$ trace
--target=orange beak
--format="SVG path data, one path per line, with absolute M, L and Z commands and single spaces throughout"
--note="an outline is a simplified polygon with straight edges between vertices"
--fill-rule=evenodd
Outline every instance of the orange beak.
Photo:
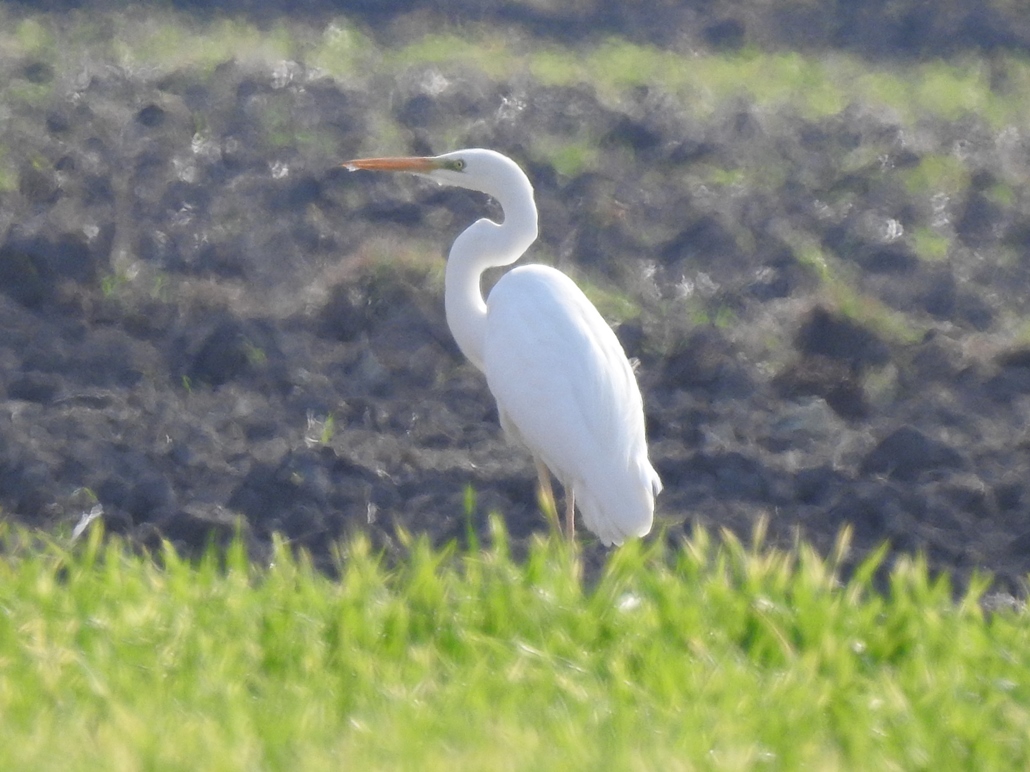
M 387 157 L 385 158 L 372 158 L 351 160 L 341 165 L 351 171 L 362 170 L 419 173 L 429 173 L 440 167 L 434 158 L 426 157 Z

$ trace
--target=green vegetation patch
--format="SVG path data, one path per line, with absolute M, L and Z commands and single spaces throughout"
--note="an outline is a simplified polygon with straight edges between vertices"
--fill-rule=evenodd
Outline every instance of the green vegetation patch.
M 17 189 L 18 185 L 18 175 L 17 170 L 11 162 L 9 157 L 10 153 L 6 145 L 0 144 L 0 193 L 9 192 Z
M 558 173 L 566 177 L 573 177 L 589 171 L 595 171 L 601 166 L 602 154 L 595 139 L 586 137 L 579 141 L 573 138 L 562 138 L 546 135 L 531 138 L 531 148 L 534 156 L 551 164 Z
M 609 285 L 602 286 L 594 283 L 582 277 L 577 277 L 577 282 L 584 293 L 610 323 L 622 323 L 639 317 L 641 312 L 640 304 L 628 294 Z
M 359 30 L 344 19 L 337 19 L 327 24 L 320 38 L 313 43 L 306 58 L 308 63 L 325 71 L 334 77 L 346 80 L 363 73 L 362 68 L 370 66 L 375 58 L 375 44 Z
M 253 24 L 237 19 L 223 18 L 204 25 L 191 23 L 186 17 L 168 17 L 162 14 L 138 18 L 133 17 L 122 25 L 121 33 L 114 40 L 115 55 L 125 64 L 159 66 L 170 69 L 186 66 L 204 71 L 229 60 L 275 62 L 290 58 L 299 52 L 294 31 L 282 24 L 263 31 Z
M 403 47 L 386 53 L 385 62 L 389 65 L 401 69 L 429 65 L 471 67 L 493 79 L 509 78 L 513 73 L 524 69 L 523 56 L 509 36 L 493 28 L 473 26 L 462 30 L 462 34 L 446 33 L 431 33 Z
M 1030 621 L 1020 610 L 984 615 L 978 601 L 983 581 L 956 602 L 946 579 L 931 580 L 923 562 L 900 562 L 890 574 L 886 596 L 870 589 L 881 551 L 840 585 L 836 569 L 846 550 L 846 533 L 829 561 L 802 545 L 792 554 L 699 535 L 680 549 L 635 542 L 612 553 L 595 586 L 584 588 L 576 555 L 558 540 L 535 541 L 523 563 L 509 557 L 504 529 L 493 519 L 489 550 L 463 553 L 409 541 L 405 558 L 391 568 L 360 537 L 340 549 L 340 578 L 326 578 L 279 542 L 265 568 L 254 568 L 237 542 L 224 555 L 189 563 L 167 547 L 152 560 L 92 533 L 85 544 L 33 546 L 25 533 L 5 532 L 0 563 L 0 715 L 5 729 L 0 764 L 7 769 L 186 768 L 302 768 L 537 769 L 580 768 L 953 768 L 1025 768 L 1030 762 Z
M 8 50 L 13 50 L 25 55 L 42 55 L 54 49 L 55 43 L 53 32 L 41 19 L 32 17 L 21 20 L 13 25 L 13 35 L 5 35 Z
M 928 154 L 922 158 L 916 166 L 901 171 L 901 176 L 908 191 L 913 194 L 931 196 L 937 194 L 956 195 L 968 187 L 970 178 L 969 170 L 956 155 Z
M 885 340 L 903 344 L 914 343 L 922 338 L 926 331 L 904 314 L 889 307 L 877 298 L 861 291 L 851 271 L 812 240 L 797 235 L 794 250 L 797 260 L 819 279 L 822 292 L 827 302 L 841 314 L 874 332 Z M 941 249 L 940 245 L 922 243 L 925 248 Z M 932 258 L 937 255 L 925 255 Z
M 943 261 L 947 256 L 951 246 L 951 239 L 926 227 L 914 229 L 911 238 L 914 251 L 922 259 L 933 262 Z

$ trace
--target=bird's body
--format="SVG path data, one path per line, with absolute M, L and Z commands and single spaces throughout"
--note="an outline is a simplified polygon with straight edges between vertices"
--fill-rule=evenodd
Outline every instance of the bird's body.
M 508 435 L 526 448 L 562 482 L 567 498 L 567 528 L 572 531 L 573 502 L 578 502 L 585 526 L 609 546 L 651 531 L 655 496 L 661 489 L 660 479 L 648 460 L 642 400 L 633 370 L 614 332 L 574 282 L 558 270 L 544 265 L 526 265 L 511 270 L 496 283 L 485 302 L 479 285 L 484 268 L 513 264 L 537 237 L 537 213 L 529 180 L 515 162 L 491 150 L 461 150 L 433 158 L 371 159 L 349 162 L 349 168 L 414 172 L 443 183 L 479 190 L 497 199 L 506 215 L 503 224 L 482 218 L 459 235 L 451 249 L 446 270 L 445 303 L 449 325 L 461 350 L 485 375 L 498 406 L 501 424 Z M 549 483 L 541 472 L 541 484 L 549 492 Z
M 483 368 L 505 430 L 547 466 L 579 504 L 585 526 L 606 544 L 621 543 L 627 537 L 644 535 L 651 529 L 656 475 L 648 461 L 641 398 L 631 367 L 615 334 L 574 282 L 561 272 L 543 265 L 529 265 L 514 269 L 499 280 L 489 295 Z

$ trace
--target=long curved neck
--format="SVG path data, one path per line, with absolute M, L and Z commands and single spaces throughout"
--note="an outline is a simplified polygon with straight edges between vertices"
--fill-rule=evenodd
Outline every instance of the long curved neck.
M 445 272 L 445 308 L 448 324 L 455 339 L 463 353 L 478 369 L 483 370 L 483 354 L 487 308 L 481 289 L 482 272 L 487 268 L 509 265 L 520 258 L 537 237 L 537 212 L 533 199 L 532 189 L 527 179 L 524 188 L 505 191 L 503 197 L 496 195 L 506 216 L 501 224 L 488 219 L 480 219 L 459 235 L 450 251 Z

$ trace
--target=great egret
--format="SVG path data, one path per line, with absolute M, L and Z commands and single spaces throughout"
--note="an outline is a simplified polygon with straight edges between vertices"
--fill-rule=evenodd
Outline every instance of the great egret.
M 554 509 L 548 468 L 563 485 L 566 496 L 565 516 L 567 537 L 574 538 L 574 514 L 577 501 L 585 524 L 607 546 L 651 531 L 655 496 L 663 486 L 648 458 L 642 400 L 633 370 L 615 334 L 577 285 L 563 273 L 545 265 L 525 265 L 509 271 L 495 285 L 484 303 L 480 284 L 483 270 L 515 263 L 537 238 L 537 212 L 531 183 L 520 167 L 506 156 L 488 149 L 466 149 L 437 156 L 357 159 L 343 165 L 349 169 L 414 173 L 439 183 L 480 191 L 499 201 L 504 213 L 503 223 L 481 218 L 458 236 L 450 251 L 445 272 L 445 310 L 449 327 L 462 352 L 485 375 L 506 434 L 533 453 L 543 499 Z

